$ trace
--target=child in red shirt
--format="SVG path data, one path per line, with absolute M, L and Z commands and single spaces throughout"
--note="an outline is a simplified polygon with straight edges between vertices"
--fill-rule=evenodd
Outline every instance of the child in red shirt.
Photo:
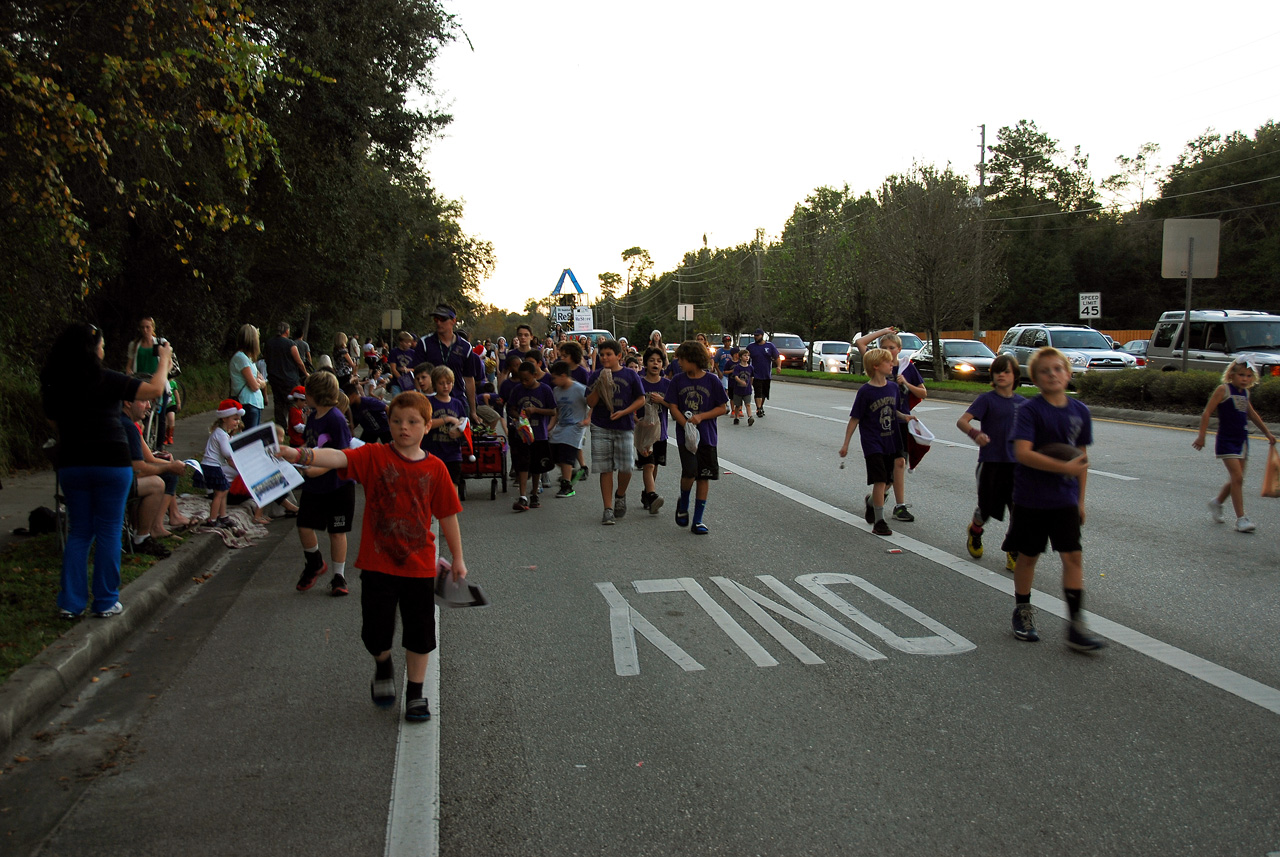
M 295 387 L 288 397 L 290 404 L 288 411 L 288 438 L 291 446 L 300 447 L 305 445 L 305 438 L 303 432 L 305 428 L 306 418 L 304 407 L 306 391 L 304 386 L 299 385 Z
M 391 654 L 398 608 L 403 621 L 402 644 L 406 651 L 407 690 L 405 716 L 410 722 L 430 719 L 430 708 L 422 693 L 429 657 L 436 644 L 434 587 L 438 556 L 430 521 L 435 515 L 450 552 L 453 571 L 460 579 L 467 575 L 457 517 L 462 508 L 444 462 L 420 449 L 432 409 L 426 397 L 416 391 L 398 394 L 388 407 L 392 444 L 367 444 L 355 449 L 295 449 L 281 446 L 279 454 L 285 461 L 341 470 L 339 476 L 363 483 L 366 497 L 357 564 L 361 572 L 362 640 L 375 659 L 375 674 L 370 687 L 374 704 L 387 708 L 395 703 L 396 685 Z

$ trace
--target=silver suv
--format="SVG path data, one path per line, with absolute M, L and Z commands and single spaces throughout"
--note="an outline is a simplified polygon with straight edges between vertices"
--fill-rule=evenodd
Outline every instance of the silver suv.
M 1020 323 L 1007 331 L 998 349 L 998 353 L 1014 355 L 1018 361 L 1023 379 L 1029 379 L 1027 364 L 1032 354 L 1039 348 L 1050 346 L 1062 351 L 1071 363 L 1073 378 L 1088 371 L 1112 371 L 1137 367 L 1135 355 L 1116 349 L 1097 331 L 1085 325 L 1058 323 Z
M 1192 310 L 1187 355 L 1188 368 L 1222 373 L 1230 362 L 1242 356 L 1250 360 L 1260 376 L 1280 375 L 1280 316 L 1258 311 L 1230 310 Z M 1147 348 L 1148 365 L 1168 371 L 1182 369 L 1184 312 L 1180 310 L 1162 313 Z

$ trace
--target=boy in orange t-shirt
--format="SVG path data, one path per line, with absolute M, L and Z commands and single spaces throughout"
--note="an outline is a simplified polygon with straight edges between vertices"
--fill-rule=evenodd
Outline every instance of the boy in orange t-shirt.
M 462 507 L 444 462 L 420 448 L 431 414 L 431 405 L 420 392 L 403 392 L 387 406 L 392 444 L 367 444 L 356 449 L 336 450 L 280 447 L 279 456 L 289 462 L 341 470 L 340 476 L 363 483 L 366 497 L 357 565 L 361 570 L 362 641 L 375 659 L 375 674 L 370 687 L 374 704 L 387 708 L 395 703 L 396 685 L 391 654 L 398 608 L 403 620 L 402 644 L 406 651 L 407 686 L 405 716 L 410 722 L 430 719 L 430 708 L 422 693 L 429 657 L 436 644 L 434 588 L 438 557 L 430 520 L 436 516 L 451 555 L 453 572 L 460 578 L 467 576 L 457 516 Z

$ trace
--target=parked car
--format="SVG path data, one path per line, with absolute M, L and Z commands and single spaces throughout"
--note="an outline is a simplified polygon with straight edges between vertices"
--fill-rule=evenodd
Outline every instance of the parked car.
M 797 335 L 785 333 L 775 333 L 769 340 L 777 349 L 780 355 L 780 368 L 789 369 L 804 369 L 807 357 L 807 349 L 801 337 Z
M 1072 367 L 1073 377 L 1089 371 L 1112 371 L 1137 367 L 1137 361 L 1133 354 L 1113 349 L 1101 333 L 1085 325 L 1060 323 L 1022 323 L 1008 329 L 997 351 L 1014 355 L 1020 364 L 1022 379 L 1029 379 L 1027 364 L 1032 354 L 1041 347 L 1051 346 L 1065 353 Z
M 991 366 L 996 356 L 983 342 L 974 340 L 954 339 L 942 339 L 939 343 L 942 351 L 946 368 L 944 378 L 978 382 L 991 382 Z M 933 378 L 935 363 L 932 342 L 926 341 L 914 355 L 912 359 L 921 375 L 927 380 Z
M 900 362 L 905 354 L 907 359 L 911 359 L 915 352 L 922 347 L 923 342 L 919 336 L 905 332 L 898 332 L 902 344 L 899 356 Z M 847 364 L 849 372 L 853 374 L 865 375 L 862 365 L 861 355 L 855 346 L 851 345 L 848 354 Z M 879 347 L 880 340 L 876 339 L 868 348 Z M 860 339 L 863 334 L 859 333 L 854 339 Z
M 1252 362 L 1260 376 L 1280 376 L 1280 316 L 1260 311 L 1226 310 L 1196 310 L 1191 313 L 1187 355 L 1188 368 L 1222 373 L 1230 362 L 1243 356 Z M 1171 311 L 1162 314 L 1149 341 L 1146 357 L 1149 366 L 1171 371 L 1182 368 L 1184 311 Z
M 816 341 L 812 343 L 809 367 L 811 371 L 836 372 L 842 373 L 847 371 L 848 352 L 852 346 L 848 341 Z
M 600 341 L 613 338 L 613 334 L 607 330 L 603 329 L 589 329 L 591 330 L 568 331 L 567 335 L 571 336 L 575 339 L 580 336 L 586 336 L 593 347 L 599 343 Z
M 1121 350 L 1134 355 L 1137 361 L 1137 366 L 1141 368 L 1147 365 L 1147 360 L 1146 356 L 1150 340 L 1140 339 L 1138 340 L 1132 340 L 1124 344 Z

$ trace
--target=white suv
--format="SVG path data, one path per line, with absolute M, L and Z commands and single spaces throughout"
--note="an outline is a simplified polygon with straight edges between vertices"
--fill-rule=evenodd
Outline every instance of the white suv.
M 1193 310 L 1191 314 L 1187 354 L 1187 368 L 1222 373 L 1229 363 L 1240 357 L 1246 357 L 1255 367 L 1260 376 L 1280 375 L 1280 316 L 1258 311 L 1228 310 Z M 1147 348 L 1147 365 L 1167 371 L 1181 369 L 1183 352 L 1182 328 L 1185 321 L 1185 310 L 1162 313 Z
M 1029 379 L 1027 364 L 1032 354 L 1040 348 L 1050 346 L 1062 351 L 1071 363 L 1073 378 L 1088 371 L 1112 371 L 1137 367 L 1136 356 L 1115 348 L 1097 331 L 1085 325 L 1057 323 L 1023 323 L 1014 326 L 1007 331 L 998 349 L 998 353 L 1012 355 L 1018 359 L 1023 379 Z

